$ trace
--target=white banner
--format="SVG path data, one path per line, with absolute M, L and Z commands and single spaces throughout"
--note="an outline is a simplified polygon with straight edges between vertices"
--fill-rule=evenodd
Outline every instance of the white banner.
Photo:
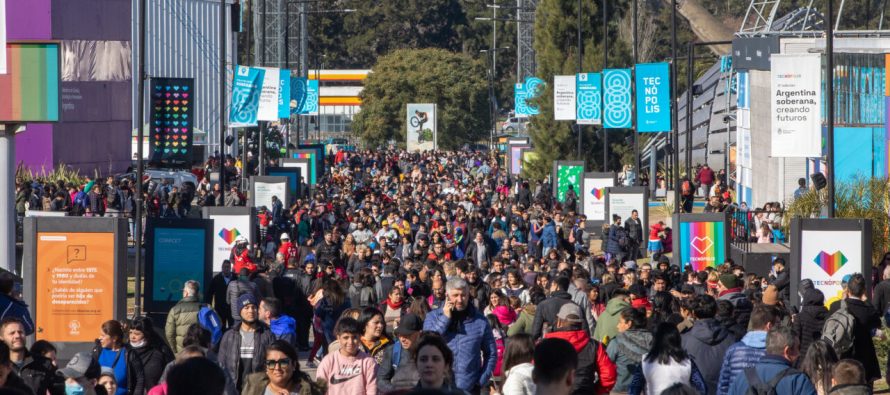
M 575 120 L 576 104 L 576 84 L 574 75 L 563 76 L 559 75 L 554 76 L 554 120 Z
M 826 306 L 833 302 L 842 298 L 842 291 L 841 282 L 845 276 L 855 273 L 862 273 L 865 264 L 872 264 L 862 260 L 871 258 L 862 256 L 862 231 L 813 231 L 803 230 L 801 236 L 801 262 L 791 264 L 799 264 L 802 279 L 811 279 L 816 289 L 822 291 L 825 297 Z
M 0 0 L 0 74 L 7 74 L 6 45 L 7 40 L 6 31 L 6 0 Z
M 278 121 L 280 80 L 280 69 L 276 68 L 260 68 L 265 71 L 259 101 L 257 116 L 257 121 Z
M 637 210 L 640 219 L 643 226 L 643 234 L 645 238 L 648 231 L 648 220 L 645 216 L 647 203 L 643 192 L 633 193 L 615 193 L 610 190 L 608 197 L 608 220 L 611 224 L 612 219 L 611 215 L 619 215 L 622 219 L 622 225 L 631 217 L 632 210 Z
M 283 182 L 254 182 L 254 189 L 252 199 L 252 205 L 257 208 L 264 206 L 271 210 L 272 206 L 272 197 L 275 196 L 282 201 L 286 201 L 288 186 L 287 180 Z
M 582 201 L 583 205 L 583 214 L 587 215 L 587 220 L 592 221 L 605 221 L 605 188 L 610 187 L 614 187 L 614 178 L 601 178 L 585 177 L 583 180 L 583 187 L 582 189 L 583 197 Z
M 818 157 L 822 155 L 821 138 L 821 54 L 802 54 L 790 55 L 772 54 L 771 59 L 771 91 L 772 95 L 771 116 L 772 131 L 771 136 L 771 157 Z
M 213 231 L 213 251 L 212 256 L 213 262 L 213 272 L 220 272 L 222 268 L 222 262 L 230 257 L 231 251 L 236 239 L 240 236 L 245 237 L 251 245 L 253 241 L 252 238 L 250 225 L 251 221 L 250 215 L 211 215 L 207 218 L 214 220 Z

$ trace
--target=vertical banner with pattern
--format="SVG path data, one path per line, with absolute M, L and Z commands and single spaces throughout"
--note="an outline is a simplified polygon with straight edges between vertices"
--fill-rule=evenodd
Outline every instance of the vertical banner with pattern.
M 232 88 L 229 123 L 231 127 L 257 126 L 257 113 L 261 88 L 264 77 L 264 70 L 245 66 L 238 66 L 233 79 Z
M 635 71 L 636 107 L 637 132 L 666 132 L 671 130 L 670 88 L 669 67 L 668 63 L 655 63 L 651 64 L 637 64 Z
M 304 77 L 291 78 L 290 98 L 291 97 L 290 105 L 292 113 L 298 115 L 318 115 L 319 96 L 318 93 L 318 80 L 309 80 Z
M 262 81 L 261 93 L 260 94 L 257 119 L 261 121 L 278 121 L 278 117 L 280 80 L 280 69 L 276 68 L 262 68 L 264 71 L 264 77 Z
M 192 156 L 191 154 L 193 130 L 194 98 L 194 78 L 151 78 L 152 103 L 150 110 L 151 133 L 149 138 L 150 156 L 150 164 L 168 167 L 179 167 L 191 165 Z
M 282 119 L 286 119 L 290 117 L 290 100 L 291 96 L 290 91 L 290 76 L 291 70 L 281 68 L 279 78 L 278 114 L 278 118 Z
M 554 77 L 554 120 L 575 120 L 576 106 L 576 87 L 575 76 L 571 75 L 565 76 L 559 75 Z
M 632 96 L 631 92 L 632 86 L 631 73 L 629 69 L 606 69 L 603 74 L 603 92 L 604 128 L 630 128 L 632 125 Z
M 543 80 L 536 77 L 527 77 L 524 82 L 515 84 L 514 89 L 514 103 L 515 115 L 518 117 L 535 115 L 539 114 L 540 110 L 537 106 L 529 104 L 528 100 L 535 98 L 539 93 L 539 89 L 543 89 Z
M 576 90 L 577 96 L 576 103 L 577 107 L 576 112 L 576 123 L 583 125 L 598 125 L 602 124 L 602 113 L 601 109 L 602 99 L 602 77 L 600 73 L 581 73 L 576 75 L 576 82 L 577 86 Z

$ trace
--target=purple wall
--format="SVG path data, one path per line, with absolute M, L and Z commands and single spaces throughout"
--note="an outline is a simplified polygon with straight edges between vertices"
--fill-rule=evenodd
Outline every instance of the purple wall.
M 17 134 L 15 139 L 16 147 L 16 159 L 17 163 L 21 163 L 38 173 L 42 167 L 48 171 L 54 167 L 53 153 L 53 125 L 49 124 L 28 124 L 25 131 Z
M 8 40 L 20 40 L 53 39 L 52 35 L 51 0 L 6 0 L 7 10 L 7 30 Z

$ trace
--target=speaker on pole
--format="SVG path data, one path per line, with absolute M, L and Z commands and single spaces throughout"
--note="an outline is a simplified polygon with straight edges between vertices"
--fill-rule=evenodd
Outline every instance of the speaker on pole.
M 827 180 L 823 173 L 819 172 L 820 173 L 815 173 L 810 176 L 811 181 L 813 184 L 816 190 L 820 190 L 826 187 L 827 185 Z

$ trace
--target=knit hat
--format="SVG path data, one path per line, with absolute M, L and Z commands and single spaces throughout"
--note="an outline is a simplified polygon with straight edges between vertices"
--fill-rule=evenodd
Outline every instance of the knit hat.
M 719 282 L 725 287 L 729 289 L 737 287 L 738 281 L 738 277 L 731 273 L 726 273 L 719 276 Z
M 245 293 L 238 297 L 237 303 L 236 305 L 239 312 L 248 305 L 253 305 L 257 306 L 258 304 L 256 297 L 250 293 Z
M 762 296 L 762 300 L 763 304 L 768 305 L 776 305 L 778 302 L 779 296 L 778 292 L 778 288 L 774 285 L 769 285 L 764 291 Z

